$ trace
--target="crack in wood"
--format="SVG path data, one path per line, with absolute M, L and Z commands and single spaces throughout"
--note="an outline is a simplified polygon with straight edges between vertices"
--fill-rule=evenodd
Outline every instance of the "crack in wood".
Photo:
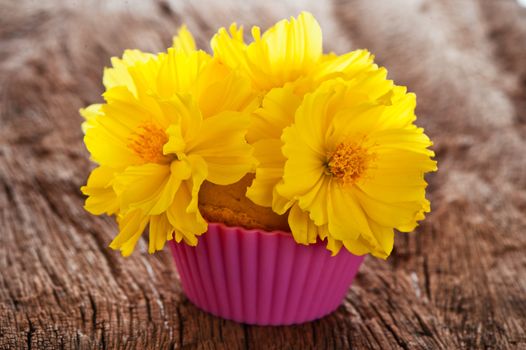
M 27 346 L 28 350 L 31 350 L 32 348 L 33 335 L 36 330 L 36 329 L 33 325 L 33 324 L 29 318 L 29 316 L 27 319 L 29 327 L 28 331 L 27 332 Z

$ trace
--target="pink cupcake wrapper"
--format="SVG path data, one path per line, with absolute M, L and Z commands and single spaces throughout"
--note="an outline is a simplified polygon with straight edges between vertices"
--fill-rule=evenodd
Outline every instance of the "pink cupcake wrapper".
M 207 233 L 199 238 L 199 243 L 195 248 L 183 243 L 169 242 L 181 280 L 183 289 L 189 300 L 200 308 L 216 316 L 243 323 L 262 325 L 285 325 L 302 323 L 320 318 L 332 312 L 340 305 L 364 258 L 363 256 L 356 256 L 343 249 L 333 258 L 322 242 L 308 246 L 296 244 L 290 233 L 276 231 L 270 232 L 233 227 L 228 227 L 222 224 L 210 223 Z

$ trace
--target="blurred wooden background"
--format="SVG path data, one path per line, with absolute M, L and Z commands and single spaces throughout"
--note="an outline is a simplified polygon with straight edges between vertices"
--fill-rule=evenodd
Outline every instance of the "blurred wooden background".
M 295 348 L 457 349 L 461 348 L 526 349 L 526 11 L 513 0 L 352 0 L 283 2 L 276 0 L 254 1 L 70 1 L 0 1 L 0 348 L 42 349 L 61 348 L 149 348 L 250 349 Z M 440 171 L 429 178 L 433 212 L 416 234 L 398 235 L 393 256 L 386 262 L 368 257 L 343 305 L 334 314 L 315 322 L 293 327 L 250 327 L 222 320 L 199 311 L 183 296 L 169 252 L 149 256 L 143 241 L 134 255 L 126 260 L 106 247 L 117 230 L 111 218 L 91 216 L 82 209 L 83 198 L 79 191 L 92 166 L 82 143 L 78 107 L 101 100 L 101 72 L 111 57 L 130 47 L 158 52 L 168 46 L 177 27 L 185 22 L 196 35 L 200 46 L 208 49 L 208 39 L 218 26 L 236 21 L 247 26 L 257 23 L 263 27 L 305 9 L 315 13 L 323 27 L 326 49 L 339 52 L 368 47 L 389 70 L 391 78 L 417 92 L 419 121 L 435 142 Z

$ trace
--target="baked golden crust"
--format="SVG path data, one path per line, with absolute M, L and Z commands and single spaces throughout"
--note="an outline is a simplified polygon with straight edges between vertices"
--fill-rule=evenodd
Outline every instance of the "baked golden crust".
M 263 207 L 255 204 L 249 199 L 245 195 L 247 187 L 251 184 L 255 174 L 248 174 L 235 184 L 224 186 L 216 185 L 206 181 L 202 184 L 199 194 L 199 208 L 204 218 L 210 222 L 220 222 L 230 226 L 238 226 L 250 229 L 262 229 L 268 231 L 278 230 L 290 232 L 287 220 L 287 214 L 279 215 L 273 212 L 271 208 Z

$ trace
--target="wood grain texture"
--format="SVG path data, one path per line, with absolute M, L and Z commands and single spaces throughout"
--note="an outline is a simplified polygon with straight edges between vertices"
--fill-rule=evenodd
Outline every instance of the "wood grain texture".
M 0 1 L 0 349 L 108 348 L 287 349 L 329 348 L 380 349 L 526 349 L 526 10 L 512 0 L 398 0 L 306 1 L 287 5 L 277 0 L 241 2 L 235 0 L 154 2 L 132 1 Z M 144 240 L 128 260 L 106 247 L 117 230 L 111 218 L 91 216 L 82 209 L 83 198 L 79 190 L 92 167 L 82 143 L 78 107 L 100 100 L 102 68 L 125 48 L 159 51 L 168 46 L 175 29 L 185 21 L 203 49 L 216 27 L 235 21 L 245 25 L 259 24 L 265 27 L 283 17 L 297 14 L 303 8 L 316 14 L 324 30 L 326 49 L 341 52 L 365 46 L 375 53 L 379 63 L 388 67 L 391 78 L 417 92 L 419 122 L 434 140 L 440 171 L 429 178 L 433 212 L 415 234 L 398 235 L 393 255 L 385 262 L 368 257 L 343 305 L 335 313 L 319 321 L 292 327 L 253 327 L 222 320 L 197 310 L 183 295 L 168 251 L 149 256 Z

